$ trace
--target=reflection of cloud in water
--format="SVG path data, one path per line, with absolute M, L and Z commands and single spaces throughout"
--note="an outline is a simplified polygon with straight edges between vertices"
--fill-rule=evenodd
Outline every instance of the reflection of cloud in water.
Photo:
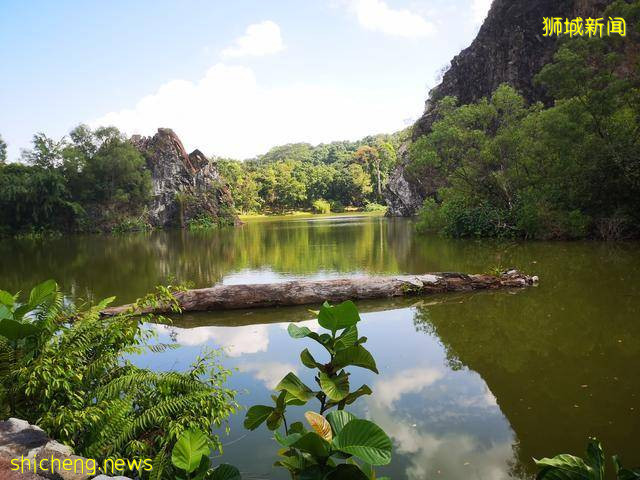
M 433 434 L 412 426 L 409 421 L 404 421 L 391 414 L 389 410 L 376 406 L 370 410 L 372 419 L 382 427 L 394 441 L 394 453 L 405 456 L 410 462 L 406 470 L 407 477 L 412 480 L 419 480 L 432 478 L 455 479 L 474 478 L 486 480 L 503 480 L 509 478 L 509 463 L 513 456 L 512 446 L 510 440 L 489 444 L 483 443 L 469 434 L 458 433 L 439 435 Z
M 269 343 L 268 325 L 250 325 L 238 327 L 214 327 L 214 326 L 183 329 L 175 327 L 159 326 L 154 327 L 161 333 L 168 334 L 175 331 L 175 338 L 179 344 L 187 346 L 195 346 L 202 345 L 206 343 L 213 343 L 223 348 L 226 353 L 230 356 L 235 357 L 245 354 L 263 352 L 267 351 Z
M 417 393 L 432 385 L 444 376 L 443 371 L 435 368 L 413 368 L 415 369 L 404 370 L 395 375 L 390 378 L 377 381 L 373 389 L 375 393 L 373 400 L 380 406 L 386 408 L 392 408 L 394 402 L 400 399 L 404 394 L 411 393 Z
M 464 407 L 487 408 L 493 408 L 498 406 L 496 398 L 487 386 L 485 385 L 484 391 L 482 394 L 460 398 L 458 401 L 459 405 Z
M 243 372 L 254 373 L 254 377 L 258 380 L 262 381 L 269 390 L 273 390 L 283 377 L 290 372 L 297 373 L 297 368 L 293 364 L 278 362 L 246 362 L 238 365 L 238 369 Z
M 303 321 L 297 322 L 293 322 L 299 327 L 306 327 L 315 332 L 320 332 L 321 328 L 316 319 L 315 319 Z M 287 330 L 290 324 L 291 323 L 280 323 L 279 325 L 282 329 Z
M 403 405 L 401 400 L 404 395 L 419 393 L 431 386 L 444 394 L 448 389 L 438 387 L 437 383 L 446 380 L 448 375 L 446 370 L 430 367 L 403 370 L 388 378 L 376 382 L 373 395 L 367 399 L 370 417 L 383 428 L 394 441 L 394 454 L 405 457 L 408 464 L 406 471 L 407 479 L 416 480 L 436 478 L 456 479 L 474 478 L 486 480 L 504 480 L 509 478 L 509 467 L 513 458 L 512 437 L 488 443 L 486 438 L 481 439 L 472 432 L 457 433 L 430 433 L 427 429 L 431 419 L 412 418 L 405 412 L 398 412 Z M 487 415 L 486 408 L 496 408 L 496 399 L 485 384 L 482 392 L 474 396 L 456 399 L 454 408 L 462 408 L 468 411 L 483 411 L 482 415 Z M 425 396 L 424 401 L 439 403 L 441 399 Z M 477 381 L 482 381 L 478 376 Z

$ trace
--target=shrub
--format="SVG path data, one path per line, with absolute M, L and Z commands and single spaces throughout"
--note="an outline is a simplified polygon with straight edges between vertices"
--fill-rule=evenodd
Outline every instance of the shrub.
M 364 209 L 365 212 L 383 212 L 387 210 L 387 206 L 379 204 L 374 202 L 369 202 L 371 203 L 366 203 Z
M 137 310 L 163 301 L 176 306 L 173 287 L 160 287 L 157 292 L 138 301 L 130 311 L 108 318 L 100 313 L 114 298 L 106 299 L 94 306 L 77 307 L 65 301 L 55 282 L 50 280 L 32 288 L 27 301 L 0 289 L 0 405 L 3 410 L 0 417 L 17 416 L 40 426 L 52 437 L 72 446 L 78 454 L 101 460 L 107 457 L 144 457 L 153 459 L 152 478 L 158 478 L 170 467 L 169 454 L 178 436 L 188 428 L 197 428 L 208 433 L 208 440 L 213 447 L 220 448 L 221 444 L 218 436 L 210 432 L 226 423 L 229 415 L 236 411 L 235 393 L 224 386 L 230 373 L 216 362 L 218 351 L 206 351 L 184 372 L 175 371 L 157 372 L 137 367 L 128 359 L 131 355 L 147 351 L 158 352 L 176 346 L 153 343 L 154 331 L 143 324 L 154 319 L 134 315 Z
M 332 200 L 334 201 L 330 201 L 330 210 L 333 212 L 337 213 L 341 213 L 345 211 L 345 207 L 343 203 L 338 200 Z
M 314 201 L 312 205 L 314 213 L 323 214 L 327 214 L 331 213 L 331 206 L 329 202 L 325 200 L 321 199 L 319 199 Z
M 189 230 L 194 231 L 203 230 L 207 230 L 217 228 L 221 226 L 218 220 L 207 214 L 201 214 L 194 218 L 188 220 L 187 222 Z
M 418 213 L 418 220 L 416 224 L 417 230 L 422 233 L 431 232 L 441 232 L 444 228 L 444 220 L 442 217 L 440 207 L 433 198 L 426 198 Z

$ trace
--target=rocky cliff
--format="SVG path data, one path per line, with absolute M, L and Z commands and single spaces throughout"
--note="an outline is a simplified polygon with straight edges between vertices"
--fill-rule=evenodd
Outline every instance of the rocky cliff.
M 156 227 L 185 227 L 191 220 L 205 218 L 219 225 L 231 225 L 239 223 L 235 210 L 230 190 L 221 176 L 214 161 L 209 160 L 198 149 L 188 154 L 179 138 L 170 128 L 159 128 L 157 133 L 152 137 L 133 136 L 130 141 L 144 156 L 152 176 L 153 196 L 149 209 L 149 222 Z
M 456 96 L 461 104 L 471 103 L 488 96 L 502 83 L 508 83 L 516 88 L 530 101 L 549 101 L 541 87 L 533 85 L 533 78 L 552 57 L 557 47 L 557 40 L 553 37 L 542 37 L 543 17 L 583 18 L 600 16 L 611 0 L 494 0 L 487 17 L 471 45 L 454 57 L 440 84 L 430 91 L 423 115 L 414 126 L 413 135 L 414 139 L 429 132 L 432 124 L 437 118 L 435 107 L 437 101 L 446 96 Z M 408 160 L 406 150 L 400 163 L 390 177 L 385 197 L 389 206 L 388 215 L 407 216 L 414 215 L 428 193 L 418 179 L 412 179 L 406 172 L 404 166 Z

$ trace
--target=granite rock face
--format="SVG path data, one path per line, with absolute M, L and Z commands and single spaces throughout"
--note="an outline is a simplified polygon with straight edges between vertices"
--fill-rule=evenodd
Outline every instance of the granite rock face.
M 219 172 L 215 162 L 209 159 L 197 149 L 188 154 L 179 138 L 170 128 L 159 128 L 157 133 L 152 137 L 133 136 L 130 141 L 144 156 L 152 176 L 153 196 L 149 209 L 149 222 L 156 227 L 184 227 L 193 219 L 205 216 L 222 225 L 231 225 L 239 223 L 230 191 Z
M 14 458 L 19 460 L 23 457 L 30 460 L 55 458 L 61 461 L 69 459 L 73 462 L 83 458 L 74 455 L 73 450 L 69 447 L 49 438 L 42 429 L 23 420 L 12 418 L 5 421 L 0 421 L 0 480 L 87 480 L 93 476 L 88 473 L 62 470 L 54 472 L 37 469 L 33 471 L 27 471 L 27 465 L 23 466 L 23 472 L 13 470 L 14 466 L 10 463 Z M 109 479 L 113 478 L 102 475 L 101 479 Z M 115 477 L 119 479 L 130 480 L 126 477 Z M 49 461 L 44 463 L 48 467 Z
M 612 0 L 494 0 L 487 17 L 472 44 L 452 59 L 450 68 L 444 75 L 441 83 L 430 91 L 423 115 L 415 124 L 413 130 L 413 139 L 429 133 L 432 125 L 437 120 L 436 103 L 445 96 L 456 96 L 461 104 L 468 104 L 489 96 L 501 83 L 508 83 L 522 93 L 529 102 L 542 101 L 548 103 L 549 99 L 542 88 L 533 84 L 533 79 L 543 66 L 551 61 L 557 46 L 556 37 L 542 37 L 543 17 L 583 18 L 600 16 Z M 420 179 L 411 179 L 404 167 L 407 160 L 406 155 L 391 175 L 385 197 L 389 206 L 388 215 L 405 216 L 415 214 L 428 192 L 420 183 Z M 403 183 L 408 183 L 412 188 L 407 188 Z

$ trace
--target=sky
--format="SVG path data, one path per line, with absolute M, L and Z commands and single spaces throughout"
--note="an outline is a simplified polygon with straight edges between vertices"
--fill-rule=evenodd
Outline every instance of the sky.
M 198 148 L 206 154 L 244 159 L 263 153 L 273 146 L 294 142 L 322 143 L 396 131 L 410 125 L 421 115 L 428 92 L 453 56 L 472 42 L 492 0 L 129 0 L 91 1 L 67 0 L 0 0 L 0 134 L 7 143 L 10 161 L 18 160 L 21 149 L 29 147 L 32 135 L 38 131 L 59 139 L 81 122 L 94 126 L 115 125 L 127 134 L 151 135 L 160 127 L 170 127 L 179 135 L 188 151 Z

